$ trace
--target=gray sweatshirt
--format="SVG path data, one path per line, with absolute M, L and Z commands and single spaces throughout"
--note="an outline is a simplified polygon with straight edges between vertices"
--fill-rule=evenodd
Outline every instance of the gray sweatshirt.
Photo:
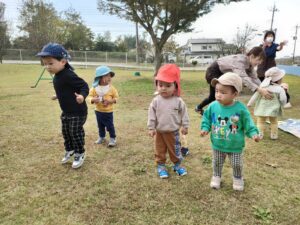
M 181 127 L 188 128 L 189 124 L 189 119 L 188 115 L 187 108 L 182 98 L 175 96 L 169 98 L 165 98 L 158 95 L 152 101 L 149 107 L 148 112 L 148 121 L 147 125 L 149 130 L 156 130 L 162 132 L 172 132 L 180 129 Z

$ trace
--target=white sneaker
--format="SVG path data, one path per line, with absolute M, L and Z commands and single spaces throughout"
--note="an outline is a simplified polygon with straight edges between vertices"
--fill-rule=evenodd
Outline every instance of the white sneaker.
M 244 189 L 244 183 L 243 178 L 237 179 L 239 178 L 233 178 L 233 190 L 239 191 L 243 191 Z
M 85 153 L 79 154 L 80 153 L 75 153 L 74 160 L 72 166 L 72 168 L 76 169 L 77 168 L 81 167 L 84 161 L 85 157 Z
M 110 138 L 110 140 L 108 144 L 108 147 L 112 147 L 116 146 L 116 139 L 114 138 Z
M 217 176 L 213 176 L 210 183 L 210 187 L 216 189 L 220 189 L 221 181 L 221 177 Z
M 68 162 L 70 158 L 74 155 L 74 151 L 66 151 L 64 156 L 61 161 L 62 164 L 64 164 Z
M 286 108 L 291 108 L 292 106 L 290 102 L 289 102 L 285 104 L 283 108 L 288 109 Z
M 97 144 L 101 144 L 105 142 L 105 138 L 103 137 L 104 138 L 101 137 L 97 139 L 98 140 L 93 143 Z

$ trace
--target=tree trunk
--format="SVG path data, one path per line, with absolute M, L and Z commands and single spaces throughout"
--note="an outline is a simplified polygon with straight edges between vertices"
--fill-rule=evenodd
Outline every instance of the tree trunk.
M 159 46 L 155 46 L 154 64 L 155 67 L 154 76 L 156 76 L 159 69 L 161 65 L 163 60 L 162 55 L 162 48 L 159 48 Z

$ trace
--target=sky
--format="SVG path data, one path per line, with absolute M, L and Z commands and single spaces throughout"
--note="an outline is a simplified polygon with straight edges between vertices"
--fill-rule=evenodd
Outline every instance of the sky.
M 193 24 L 194 31 L 189 33 L 182 33 L 175 36 L 175 40 L 180 46 L 186 44 L 189 38 L 221 38 L 228 43 L 232 43 L 238 29 L 243 30 L 247 24 L 253 27 L 257 30 L 256 35 L 251 42 L 249 47 L 258 45 L 262 42 L 263 36 L 263 32 L 271 27 L 272 10 L 274 3 L 277 9 L 274 14 L 273 27 L 277 29 L 275 42 L 280 42 L 284 40 L 288 40 L 288 44 L 281 51 L 277 53 L 277 57 L 292 57 L 295 44 L 294 38 L 296 30 L 296 25 L 299 25 L 296 46 L 295 55 L 300 56 L 300 0 L 251 0 L 237 3 L 231 3 L 227 5 L 216 5 L 211 12 L 198 19 Z M 135 24 L 129 21 L 122 20 L 115 16 L 108 15 L 104 15 L 97 10 L 97 0 L 46 0 L 44 1 L 52 4 L 59 13 L 71 7 L 81 14 L 83 20 L 86 26 L 90 28 L 95 35 L 110 31 L 113 39 L 120 35 L 135 35 Z M 4 18 L 9 23 L 12 36 L 17 36 L 19 32 L 16 27 L 18 23 L 19 11 L 22 4 L 22 0 L 0 0 L 5 3 L 6 7 Z M 139 33 L 143 32 L 142 26 Z

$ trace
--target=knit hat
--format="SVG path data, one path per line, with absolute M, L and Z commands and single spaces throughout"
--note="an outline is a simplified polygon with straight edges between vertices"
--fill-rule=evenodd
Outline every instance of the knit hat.
M 211 84 L 214 88 L 218 82 L 219 83 L 223 85 L 233 86 L 237 91 L 239 94 L 242 90 L 242 81 L 241 77 L 237 74 L 232 72 L 228 72 L 224 74 L 217 79 L 218 78 L 214 78 L 211 82 Z
M 170 83 L 175 82 L 177 85 L 177 91 L 176 95 L 179 96 L 180 96 L 180 90 L 181 92 L 180 83 L 180 69 L 174 64 L 166 64 L 159 68 L 156 78 L 154 79 L 156 80 Z
M 265 72 L 265 78 L 261 84 L 260 87 L 267 87 L 272 81 L 273 83 L 278 81 L 284 77 L 285 75 L 285 71 L 280 69 L 277 67 L 273 67 L 269 69 Z
M 98 86 L 100 78 L 103 76 L 104 76 L 110 73 L 112 78 L 113 76 L 114 78 L 115 73 L 111 70 L 112 69 L 106 66 L 100 66 L 96 68 L 96 71 L 94 80 L 92 86 L 94 87 Z

